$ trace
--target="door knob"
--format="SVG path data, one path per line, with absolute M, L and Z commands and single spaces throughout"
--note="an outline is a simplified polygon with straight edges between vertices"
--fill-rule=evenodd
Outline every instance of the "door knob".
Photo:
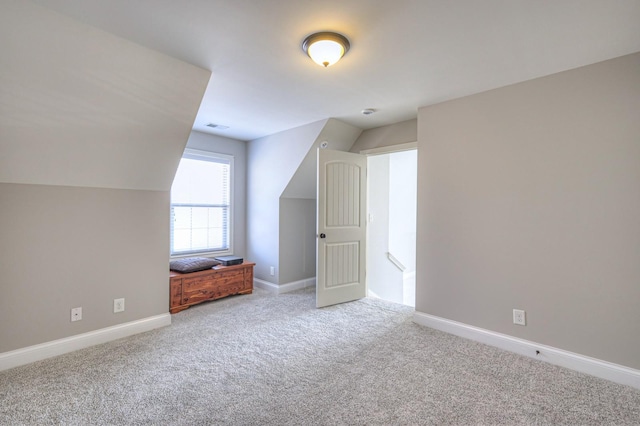
M 323 233 L 321 233 L 320 236 L 320 238 L 324 238 L 322 239 L 326 238 L 326 235 Z

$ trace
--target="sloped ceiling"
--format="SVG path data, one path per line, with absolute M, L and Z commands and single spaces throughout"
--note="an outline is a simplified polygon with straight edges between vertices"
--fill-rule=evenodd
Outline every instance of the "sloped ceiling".
M 3 1 L 0 5 L 0 154 L 0 182 L 134 189 L 163 190 L 168 191 L 210 76 L 210 72 L 118 37 L 28 2 L 22 1 Z
M 416 118 L 417 108 L 640 51 L 640 0 L 317 0 L 134 0 L 36 0 L 39 4 L 213 72 L 212 78 L 194 124 L 196 130 L 244 140 L 250 140 L 332 117 L 362 129 L 369 129 Z M 340 31 L 350 39 L 352 48 L 341 62 L 327 69 L 319 67 L 307 58 L 300 46 L 306 35 L 321 30 Z M 216 131 L 205 126 L 211 122 L 230 126 L 228 130 Z M 374 108 L 379 111 L 367 117 L 360 113 L 363 108 Z
M 321 143 L 326 142 L 326 148 L 341 151 L 348 151 L 362 132 L 362 130 L 335 119 L 329 119 L 316 139 L 283 192 L 280 197 L 289 198 L 316 199 L 317 195 L 317 149 L 321 148 Z

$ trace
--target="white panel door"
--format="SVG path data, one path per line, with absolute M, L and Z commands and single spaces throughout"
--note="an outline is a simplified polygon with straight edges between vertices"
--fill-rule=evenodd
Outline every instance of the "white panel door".
M 318 149 L 317 208 L 317 264 L 316 305 L 320 307 L 356 300 L 366 296 L 365 266 L 366 254 L 365 249 L 366 227 L 366 156 L 346 152 Z

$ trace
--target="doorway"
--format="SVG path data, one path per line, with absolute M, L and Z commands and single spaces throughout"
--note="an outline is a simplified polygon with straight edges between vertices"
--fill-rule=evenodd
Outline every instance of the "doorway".
M 414 307 L 415 303 L 416 238 L 417 184 L 417 149 L 403 151 L 369 155 L 367 159 L 368 177 L 367 254 L 367 295 Z

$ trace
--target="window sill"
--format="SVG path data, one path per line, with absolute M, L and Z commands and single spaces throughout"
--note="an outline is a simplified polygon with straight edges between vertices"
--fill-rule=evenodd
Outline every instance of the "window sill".
M 170 255 L 170 259 L 172 260 L 184 258 L 195 257 L 199 257 L 214 258 L 220 256 L 233 255 L 233 253 L 230 249 L 225 251 L 209 252 L 195 253 L 175 255 Z

